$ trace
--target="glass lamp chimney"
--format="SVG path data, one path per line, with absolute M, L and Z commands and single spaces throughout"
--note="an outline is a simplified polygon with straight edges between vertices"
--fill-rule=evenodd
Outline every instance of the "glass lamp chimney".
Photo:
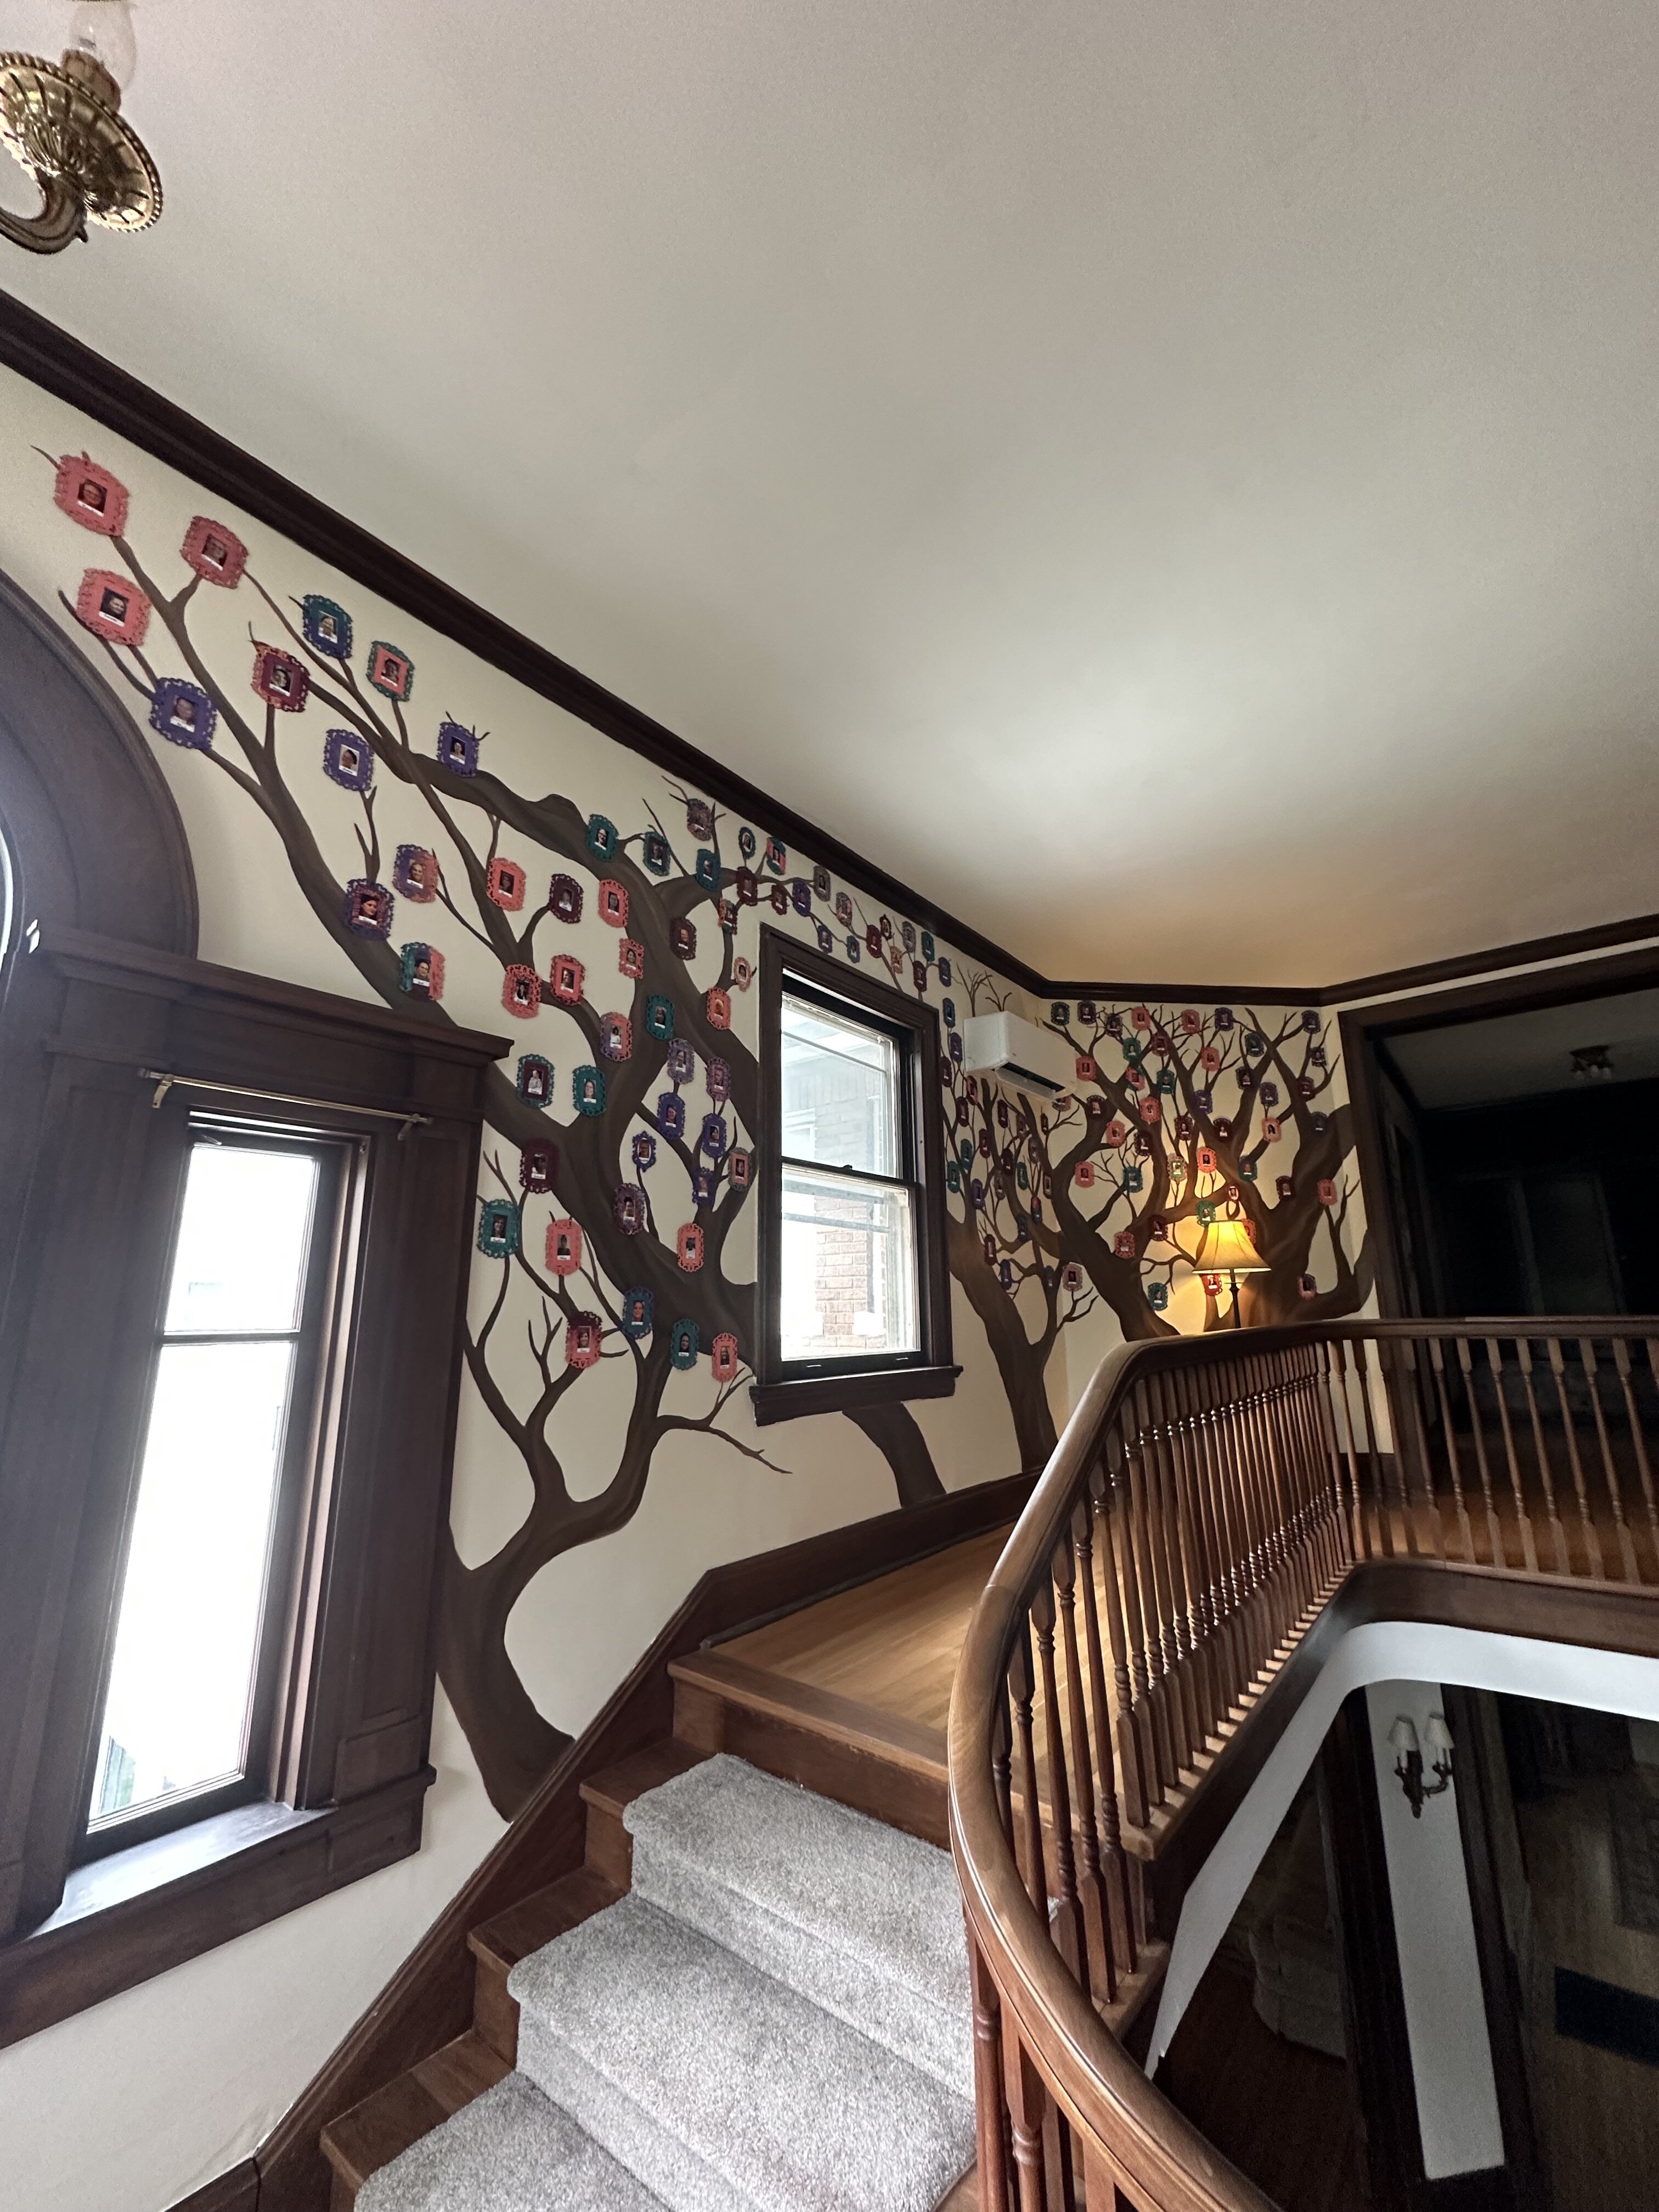
M 130 86 L 137 68 L 136 36 L 131 0 L 75 0 L 70 12 L 67 52 L 84 55 L 97 63 L 123 91 Z

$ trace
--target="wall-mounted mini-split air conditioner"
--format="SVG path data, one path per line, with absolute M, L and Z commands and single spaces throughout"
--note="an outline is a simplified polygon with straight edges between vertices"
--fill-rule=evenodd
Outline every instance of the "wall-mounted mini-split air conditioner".
M 1076 1080 L 1076 1054 L 1066 1041 L 1012 1012 L 1000 1012 L 969 1018 L 963 1027 L 964 1066 L 967 1073 L 988 1075 L 1014 1089 L 1051 1098 L 1073 1087 Z

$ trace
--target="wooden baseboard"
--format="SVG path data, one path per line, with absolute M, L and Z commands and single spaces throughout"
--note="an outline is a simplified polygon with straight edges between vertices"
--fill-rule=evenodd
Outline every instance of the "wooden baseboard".
M 672 1731 L 674 1698 L 668 1662 L 708 1644 L 1012 1521 L 1024 1506 L 1036 1473 L 979 1485 L 713 1569 L 705 1575 L 584 1734 L 569 1747 L 517 1818 L 257 2153 L 259 2212 L 328 2212 L 331 2174 L 319 2145 L 325 2124 L 464 2031 L 471 2024 L 474 1978 L 467 1931 L 581 1865 L 586 1836 L 581 1782 Z
M 169 2212 L 257 2212 L 259 2200 L 259 2176 L 255 2160 L 251 2157 L 174 2203 Z

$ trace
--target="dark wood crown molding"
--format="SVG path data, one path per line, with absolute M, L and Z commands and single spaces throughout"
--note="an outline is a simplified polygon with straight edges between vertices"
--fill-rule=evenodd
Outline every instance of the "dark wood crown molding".
M 1040 999 L 1170 1000 L 1314 1006 L 1342 1005 L 1659 934 L 1659 915 L 1645 916 L 1323 986 L 1232 986 L 1143 981 L 1051 981 L 1023 960 L 472 601 L 11 295 L 0 291 L 0 362 L 272 529 L 482 660 L 630 750 L 797 845 L 870 896 L 936 931 L 961 955 L 980 961 Z
M 1541 963 L 1567 960 L 1609 947 L 1632 945 L 1659 938 L 1659 914 L 1651 914 L 1388 971 L 1324 988 L 1316 997 L 1318 1004 L 1345 1005 L 1426 989 L 1466 977 L 1483 976 Z

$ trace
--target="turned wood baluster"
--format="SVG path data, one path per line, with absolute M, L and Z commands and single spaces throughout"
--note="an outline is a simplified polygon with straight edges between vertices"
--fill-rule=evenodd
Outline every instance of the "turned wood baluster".
M 1475 1564 L 1474 1537 L 1463 1490 L 1461 1465 L 1453 1425 L 1449 1395 L 1446 1389 L 1441 1340 L 1437 1337 L 1429 1340 L 1429 1357 L 1437 1393 L 1454 1498 L 1455 1516 L 1462 1540 L 1464 1560 Z
M 1193 1702 L 1193 1740 L 1195 1756 L 1203 1754 L 1215 1727 L 1216 1696 L 1206 1595 L 1207 1574 L 1201 1516 L 1188 1468 L 1188 1439 L 1173 1375 L 1156 1377 L 1155 1385 L 1166 1441 L 1170 1492 L 1172 1499 Z
M 1320 1385 L 1322 1345 L 1311 1343 L 1288 1355 L 1291 1369 L 1290 1413 L 1298 1440 L 1310 1522 L 1316 1540 L 1322 1591 L 1340 1572 L 1346 1557 L 1342 1525 L 1345 1511 L 1339 1468 L 1327 1425 L 1328 1408 L 1322 1404 Z
M 1606 1579 L 1600 1538 L 1589 1499 L 1587 1484 L 1569 1398 L 1564 1356 L 1560 1340 L 1553 1336 L 1547 1339 L 1549 1364 L 1554 1383 L 1591 1579 Z
M 1121 1776 L 1126 1820 L 1143 1830 L 1148 1824 L 1147 1791 L 1141 1742 L 1134 1715 L 1123 1618 L 1123 1604 L 1112 1530 L 1112 1495 L 1109 1477 L 1103 1465 L 1099 1465 L 1091 1477 L 1093 1524 L 1098 1529 L 1102 1586 L 1104 1596 L 1115 1695 L 1118 1766 Z
M 1070 1778 L 1054 1660 L 1055 1595 L 1050 1577 L 1043 1577 L 1032 1596 L 1030 1616 L 1036 1639 L 1048 1765 L 1048 1802 L 1054 1875 L 1055 1907 L 1049 1918 L 1054 1943 L 1073 1977 L 1088 1994 L 1087 1954 L 1077 1887 Z
M 1005 2077 L 1020 2212 L 1051 2212 L 1044 2154 L 1044 2137 L 1048 2101 L 1043 2081 L 1021 2038 L 1017 2021 L 1005 2014 Z
M 1346 1568 L 1366 1556 L 1364 1511 L 1351 1457 L 1345 1449 L 1343 1429 L 1337 1413 L 1334 1346 L 1329 1340 L 1322 1340 L 1318 1350 L 1319 1372 L 1315 1383 L 1318 1414 L 1336 1501 L 1336 1512 L 1340 1523 L 1339 1554 Z
M 1316 1409 L 1323 1441 L 1339 1524 L 1339 1559 L 1344 1566 L 1364 1557 L 1364 1535 L 1362 1509 L 1357 1485 L 1352 1479 L 1352 1456 L 1345 1455 L 1336 1409 L 1334 1346 L 1329 1340 L 1322 1340 L 1316 1352 L 1318 1371 L 1314 1384 Z
M 1326 1425 L 1327 1409 L 1322 1404 L 1319 1385 L 1322 1346 L 1310 1345 L 1293 1354 L 1291 1413 L 1301 1445 L 1305 1484 L 1320 1565 L 1320 1588 L 1323 1591 L 1340 1571 L 1347 1556 L 1342 1523 L 1345 1516 L 1340 1469 Z
M 1295 1467 L 1284 1431 L 1281 1400 L 1272 1356 L 1263 1355 L 1256 1359 L 1258 1419 L 1265 1456 L 1273 1488 L 1285 1571 L 1285 1610 L 1283 1632 L 1288 1635 L 1308 1607 L 1311 1595 L 1311 1565 L 1304 1543 Z
M 1179 1768 L 1170 1722 L 1171 1697 L 1166 1683 L 1166 1662 L 1161 1632 L 1163 1598 L 1155 1568 L 1156 1553 L 1149 1497 L 1152 1487 L 1146 1464 L 1144 1434 L 1133 1411 L 1130 1417 L 1138 1425 L 1126 1437 L 1126 1463 L 1129 1475 L 1130 1530 L 1135 1559 L 1148 1678 L 1147 1698 L 1158 1802 L 1163 1804 L 1167 1790 L 1178 1782 Z
M 1133 1692 L 1131 1706 L 1137 1746 L 1137 1766 L 1149 1804 L 1160 1807 L 1164 1801 L 1156 1708 L 1152 1698 L 1151 1663 L 1146 1654 L 1146 1607 L 1141 1597 L 1135 1486 L 1133 1476 L 1133 1451 L 1127 1434 L 1118 1433 L 1120 1468 L 1113 1481 L 1113 1492 L 1119 1503 L 1117 1562 L 1121 1571 L 1124 1616 L 1128 1633 Z
M 1547 1451 L 1534 1381 L 1530 1340 L 1519 1336 L 1515 1340 L 1524 1393 L 1528 1405 L 1540 1477 L 1545 1495 L 1547 1513 L 1555 1560 L 1555 1571 L 1565 1577 L 1571 1572 L 1565 1534 L 1558 1510 L 1553 1470 Z
M 1655 1484 L 1643 1426 L 1634 1394 L 1632 1367 L 1627 1344 L 1622 1338 L 1613 1340 L 1615 1366 L 1620 1383 L 1646 1508 L 1650 1543 L 1655 1560 L 1656 1574 L 1659 1574 L 1659 1502 L 1656 1498 Z
M 1296 1440 L 1307 1517 L 1317 1565 L 1316 1588 L 1322 1591 L 1339 1572 L 1343 1563 L 1340 1528 L 1342 1511 L 1340 1477 L 1322 1425 L 1316 1383 L 1318 1347 L 1309 1346 L 1284 1357 L 1289 1371 L 1287 1384 L 1287 1417 Z
M 1311 1607 L 1321 1579 L 1315 1524 L 1300 1439 L 1297 1432 L 1288 1356 L 1282 1352 L 1267 1355 L 1263 1364 L 1267 1375 L 1267 1410 L 1269 1433 L 1282 1475 L 1294 1561 L 1298 1617 Z
M 1504 1364 L 1500 1340 L 1493 1336 L 1485 1339 L 1489 1365 L 1492 1376 L 1508 1468 L 1520 1527 L 1524 1566 L 1528 1574 L 1539 1572 L 1534 1534 L 1526 1499 L 1524 1482 L 1514 1438 L 1504 1384 Z
M 1418 1463 L 1423 1486 L 1433 1555 L 1437 1560 L 1445 1559 L 1444 1533 L 1432 1455 L 1423 1416 L 1423 1396 L 1419 1383 L 1419 1370 L 1416 1345 L 1407 1338 L 1398 1345 L 1407 1378 L 1401 1395 L 1409 1402 Z
M 1270 1380 L 1267 1404 L 1270 1425 L 1285 1486 L 1292 1542 L 1297 1562 L 1297 1583 L 1304 1611 L 1314 1602 L 1321 1580 L 1316 1520 L 1302 1439 L 1297 1426 L 1291 1357 L 1283 1351 L 1267 1355 L 1265 1361 Z
M 1491 1564 L 1502 1568 L 1507 1565 L 1506 1553 L 1495 1504 L 1493 1485 L 1486 1448 L 1469 1340 L 1461 1336 L 1455 1342 L 1465 1398 L 1469 1411 L 1473 1441 L 1484 1501 Z
M 1195 1653 L 1191 1636 L 1188 1595 L 1184 1571 L 1181 1509 L 1172 1477 L 1172 1451 L 1156 1376 L 1139 1388 L 1148 1439 L 1147 1472 L 1157 1494 L 1157 1523 L 1162 1540 L 1157 1561 L 1164 1574 L 1165 1644 L 1177 1706 L 1177 1753 L 1181 1765 L 1191 1769 L 1203 1744 L 1195 1679 Z
M 1347 1347 L 1345 1340 L 1338 1338 L 1328 1347 L 1334 1365 L 1333 1397 L 1340 1416 L 1339 1426 L 1341 1446 L 1347 1464 L 1349 1489 L 1353 1510 L 1355 1556 L 1362 1559 L 1371 1556 L 1371 1547 L 1367 1530 L 1366 1509 L 1358 1464 L 1358 1458 L 1349 1389 Z M 1376 1543 L 1380 1551 L 1382 1533 L 1379 1527 Z
M 1206 1606 L 1216 1721 L 1224 1722 L 1236 1698 L 1240 1664 L 1240 1644 L 1233 1613 L 1233 1594 L 1230 1583 L 1231 1546 L 1208 1447 L 1207 1412 L 1199 1373 L 1190 1371 L 1178 1378 L 1190 1467 L 1198 1498 L 1207 1565 Z
M 1297 1566 L 1283 1467 L 1274 1444 L 1263 1361 L 1254 1356 L 1244 1363 L 1249 1380 L 1245 1401 L 1248 1425 L 1261 1481 L 1266 1497 L 1275 1594 L 1275 1644 L 1281 1641 L 1301 1607 L 1297 1585 Z
M 1249 1449 L 1237 1362 L 1229 1362 L 1218 1375 L 1214 1434 L 1218 1455 L 1238 1509 L 1244 1540 L 1244 1560 L 1249 1597 L 1253 1654 L 1258 1673 L 1272 1645 L 1271 1598 L 1268 1583 L 1271 1569 L 1265 1512 Z
M 1190 1626 L 1196 1650 L 1201 1741 L 1214 1735 L 1223 1712 L 1225 1662 L 1219 1623 L 1219 1604 L 1213 1535 L 1208 1513 L 1208 1502 L 1197 1458 L 1197 1424 L 1191 1413 L 1183 1376 L 1165 1377 L 1161 1394 L 1173 1437 L 1178 1493 L 1182 1502 L 1181 1526 L 1187 1555 Z
M 1032 1668 L 1029 1618 L 1021 1620 L 1010 1658 L 1007 1677 L 1013 1719 L 1024 1861 L 1021 1869 L 1028 1893 L 1047 1927 L 1049 1919 L 1047 1872 L 1043 1848 L 1041 1808 L 1033 1733 L 1034 1675 Z
M 992 1778 L 1001 1826 L 1012 1855 L 1018 1858 L 1012 1800 L 1011 1768 L 1012 1728 L 1009 1705 L 1007 1678 L 1004 1675 L 994 1717 L 992 1745 Z
M 1079 2203 L 1074 2173 L 1072 2130 L 1065 2112 L 1044 2084 L 1045 2103 L 1042 2126 L 1047 2212 L 1078 2212 Z
M 1173 1535 L 1165 1494 L 1162 1448 L 1146 1383 L 1136 1383 L 1133 1397 L 1141 1444 L 1140 1466 L 1145 1485 L 1151 1563 L 1157 1607 L 1170 1750 L 1174 1764 L 1168 1781 L 1177 1784 L 1182 1770 L 1191 1766 L 1190 1685 L 1180 1626 L 1182 1607 L 1173 1569 Z
M 1224 1602 L 1229 1644 L 1229 1676 L 1224 1699 L 1224 1717 L 1236 1707 L 1256 1670 L 1252 1638 L 1247 1557 L 1248 1540 L 1237 1490 L 1221 1461 L 1212 1377 L 1207 1374 L 1193 1376 L 1194 1395 L 1199 1401 L 1198 1449 L 1209 1482 L 1214 1517 L 1219 1535 Z
M 1008 2113 L 1004 2094 L 1003 2032 L 1000 1998 L 996 1984 L 970 1928 L 968 1944 L 974 2027 L 974 2065 L 979 2212 L 1012 2212 L 1009 2191 Z
M 1382 1556 L 1392 1558 L 1398 1551 L 1391 1508 L 1388 1503 L 1371 1392 L 1371 1370 L 1366 1354 L 1366 1341 L 1362 1338 L 1355 1341 L 1355 1361 L 1362 1404 Z M 1413 1549 L 1408 1520 L 1404 1532 L 1407 1548 Z M 1378 1347 L 1378 1369 L 1381 1372 L 1381 1352 Z
M 1135 1950 L 1114 1765 L 1111 1705 L 1108 1693 L 1099 1623 L 1094 1562 L 1093 1527 L 1099 1509 L 1097 1498 L 1086 1494 L 1073 1514 L 1073 1540 L 1082 1597 L 1091 1714 L 1093 1724 L 1097 1799 L 1109 1938 L 1109 1998 L 1113 1996 L 1117 1976 L 1135 1971 Z M 1115 1572 L 1108 1557 L 1104 1570 L 1109 1576 Z
M 1255 1483 L 1262 1501 L 1267 1535 L 1266 1547 L 1271 1603 L 1270 1628 L 1272 1648 L 1276 1652 L 1300 1606 L 1297 1605 L 1282 1488 L 1265 1436 L 1261 1394 L 1255 1360 L 1243 1361 L 1246 1381 L 1243 1407 L 1247 1452 L 1254 1466 Z
M 1271 1601 L 1267 1584 L 1268 1567 L 1261 1508 L 1244 1441 L 1237 1401 L 1237 1379 L 1229 1367 L 1217 1380 L 1221 1396 L 1213 1415 L 1213 1432 L 1216 1451 L 1238 1519 L 1243 1544 L 1242 1562 L 1247 1593 L 1246 1613 L 1254 1680 L 1262 1673 L 1272 1649 Z
M 1333 1495 L 1330 1465 L 1317 1420 L 1317 1403 L 1312 1390 L 1312 1365 L 1317 1352 L 1310 1346 L 1286 1356 L 1290 1374 L 1287 1388 L 1287 1413 L 1297 1443 L 1309 1528 L 1315 1556 L 1316 1591 L 1322 1591 L 1339 1571 L 1340 1565 L 1340 1488 Z
M 1072 1542 L 1064 1540 L 1056 1549 L 1053 1564 L 1054 1589 L 1058 1606 L 1066 1677 L 1066 1700 L 1076 1817 L 1077 1853 L 1076 1885 L 1080 1910 L 1082 1966 L 1079 1977 L 1083 1988 L 1107 2002 L 1115 1997 L 1116 1976 L 1113 1960 L 1109 1911 L 1101 1868 L 1091 1748 L 1085 1711 L 1085 1690 L 1076 1627 L 1075 1571 Z
M 1591 1407 L 1613 1518 L 1624 1580 L 1634 1583 L 1639 1580 L 1632 1533 L 1627 1524 L 1621 1489 L 1601 1402 L 1599 1368 L 1592 1339 L 1582 1336 L 1577 1341 L 1581 1362 L 1589 1392 Z
M 1399 1385 L 1404 1358 L 1390 1339 L 1377 1340 L 1377 1361 L 1394 1445 L 1394 1460 L 1401 1516 L 1405 1528 L 1407 1552 L 1416 1556 L 1423 1553 L 1410 1486 L 1410 1455 L 1407 1446 L 1407 1424 L 1403 1401 L 1408 1397 L 1413 1384 Z

